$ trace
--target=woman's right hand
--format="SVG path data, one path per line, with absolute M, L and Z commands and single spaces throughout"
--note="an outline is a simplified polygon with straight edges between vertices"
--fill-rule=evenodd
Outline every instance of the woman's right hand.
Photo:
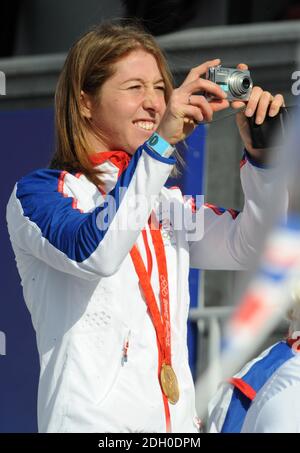
M 187 77 L 179 88 L 174 89 L 167 105 L 166 110 L 157 129 L 157 133 L 163 137 L 168 142 L 173 145 L 180 141 L 185 139 L 201 121 L 207 122 L 212 121 L 213 113 L 229 107 L 229 103 L 226 99 L 226 93 L 216 84 L 200 76 L 206 74 L 209 68 L 220 64 L 220 59 L 215 59 L 204 63 L 196 67 L 191 69 Z M 209 101 L 203 95 L 193 94 L 200 91 L 208 93 L 217 98 Z

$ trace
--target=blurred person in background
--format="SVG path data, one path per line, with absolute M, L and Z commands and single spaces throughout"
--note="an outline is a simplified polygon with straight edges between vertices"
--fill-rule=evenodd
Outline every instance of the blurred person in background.
M 257 231 L 265 219 L 266 191 L 272 183 L 272 170 L 263 168 L 264 151 L 252 148 L 245 112 L 238 112 L 238 126 L 246 149 L 240 170 L 246 203 L 242 213 L 203 204 L 195 213 L 193 204 L 184 199 L 179 189 L 169 189 L 164 186 L 178 159 L 176 144 L 187 137 L 199 122 L 211 122 L 214 112 L 229 108 L 226 95 L 218 85 L 203 78 L 209 67 L 220 64 L 218 59 L 203 63 L 191 70 L 182 84 L 175 90 L 165 58 L 153 37 L 136 24 L 110 22 L 96 27 L 80 38 L 69 51 L 57 85 L 55 101 L 57 147 L 49 168 L 36 170 L 21 179 L 15 186 L 7 207 L 8 228 L 23 288 L 24 296 L 36 333 L 41 366 L 38 397 L 39 432 L 197 432 L 199 426 L 195 410 L 194 384 L 188 363 L 187 336 L 187 320 L 189 308 L 188 267 L 210 269 L 247 269 L 257 251 Z M 256 122 L 263 123 L 269 107 L 269 115 L 276 115 L 283 103 L 282 95 L 273 96 L 259 87 L 254 87 L 247 105 L 247 116 L 256 115 Z M 203 223 L 203 235 L 191 240 L 188 225 L 177 229 L 173 210 L 161 208 L 174 205 Z M 236 100 L 231 105 L 236 109 L 246 104 Z M 209 100 L 198 92 L 205 91 L 215 99 Z M 239 69 L 247 69 L 247 65 L 239 64 Z
M 220 388 L 209 404 L 209 415 L 208 428 L 209 432 L 246 433 L 300 433 L 300 298 L 295 296 L 294 304 L 288 313 L 289 327 L 287 338 L 274 344 L 244 366 L 242 370 L 226 383 L 221 384 Z

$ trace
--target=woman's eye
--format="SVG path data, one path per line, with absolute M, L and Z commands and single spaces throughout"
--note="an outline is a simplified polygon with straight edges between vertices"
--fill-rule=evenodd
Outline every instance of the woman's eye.
M 163 91 L 165 91 L 165 86 L 157 86 L 156 89 Z
M 135 86 L 130 86 L 129 89 L 140 89 L 141 87 L 141 85 L 133 85 Z

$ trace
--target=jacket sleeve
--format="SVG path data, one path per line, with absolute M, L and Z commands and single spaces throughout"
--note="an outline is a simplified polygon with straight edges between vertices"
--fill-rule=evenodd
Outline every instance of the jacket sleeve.
M 300 384 L 298 376 L 299 370 L 299 361 L 295 368 L 295 377 L 288 375 L 285 377 L 281 376 L 280 380 L 270 383 L 266 388 L 263 394 L 259 394 L 256 401 L 254 400 L 248 412 L 242 428 L 241 433 L 300 433 L 300 401 L 299 396 L 300 388 Z
M 261 245 L 260 234 L 265 223 L 269 221 L 269 215 L 267 205 L 270 201 L 270 195 L 278 181 L 277 177 L 278 169 L 257 167 L 245 157 L 241 162 L 241 181 L 245 199 L 243 211 L 239 212 L 232 209 L 224 209 L 208 204 L 203 204 L 196 213 L 200 234 L 195 240 L 189 240 L 190 262 L 191 267 L 204 269 L 235 270 L 249 269 L 256 258 Z M 287 190 L 282 190 L 277 201 L 278 212 L 284 213 L 287 208 Z
M 7 206 L 7 219 L 9 233 L 15 253 L 22 253 L 36 257 L 58 270 L 88 279 L 94 279 L 104 276 L 109 276 L 115 273 L 136 241 L 150 214 L 153 201 L 157 196 L 168 177 L 175 162 L 174 158 L 163 158 L 146 145 L 142 145 L 134 154 L 127 169 L 122 173 L 115 187 L 105 198 L 104 202 L 91 212 L 83 213 L 72 206 L 73 199 L 59 192 L 59 179 L 61 172 L 54 170 L 39 170 L 23 178 L 17 183 Z M 129 217 L 134 213 L 134 218 Z

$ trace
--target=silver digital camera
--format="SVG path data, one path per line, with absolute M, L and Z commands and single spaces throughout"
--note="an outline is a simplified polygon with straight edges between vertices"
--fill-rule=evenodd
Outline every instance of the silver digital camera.
M 208 72 L 207 79 L 219 85 L 222 90 L 226 92 L 228 96 L 227 99 L 228 101 L 239 100 L 248 100 L 253 86 L 253 83 L 250 74 L 249 70 L 241 70 L 233 68 L 226 68 L 219 65 L 214 67 L 209 68 Z

